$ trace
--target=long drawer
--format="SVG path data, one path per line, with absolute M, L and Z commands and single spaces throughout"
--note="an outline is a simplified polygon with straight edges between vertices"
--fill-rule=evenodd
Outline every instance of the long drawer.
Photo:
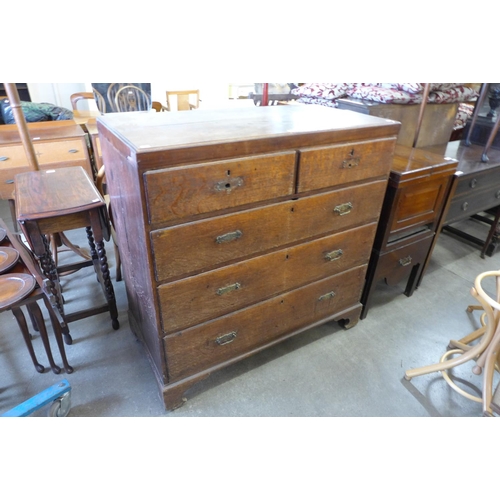
M 356 304 L 359 300 L 360 293 L 367 266 L 362 266 L 278 296 L 201 325 L 164 337 L 164 347 L 167 360 L 169 381 L 171 382 L 232 359 L 264 345 L 282 336 L 330 317 Z
M 156 277 L 158 281 L 170 280 L 174 278 L 212 269 L 234 260 L 251 256 L 283 246 L 357 226 L 373 221 L 378 217 L 386 185 L 386 181 L 377 181 L 357 186 L 262 207 L 150 232 Z
M 460 196 L 454 196 L 448 210 L 445 224 L 449 224 L 456 221 L 462 220 L 479 212 L 500 205 L 500 186 L 491 185 L 490 188 Z
M 302 192 L 329 187 L 338 186 L 345 183 L 388 175 L 388 166 L 392 164 L 392 157 L 395 146 L 395 138 L 371 141 L 357 142 L 322 148 L 308 148 L 300 150 L 300 156 L 298 186 L 298 192 Z
M 270 200 L 292 194 L 295 188 L 295 172 L 296 152 L 285 152 L 279 154 L 255 156 L 223 161 L 177 167 L 146 172 L 144 179 L 149 218 L 151 224 L 170 221 L 265 200 Z
M 198 324 L 286 291 L 364 264 L 368 261 L 376 227 L 375 222 L 362 227 L 346 231 L 298 245 L 181 280 L 159 286 L 158 293 L 163 329 L 165 333 L 172 332 Z

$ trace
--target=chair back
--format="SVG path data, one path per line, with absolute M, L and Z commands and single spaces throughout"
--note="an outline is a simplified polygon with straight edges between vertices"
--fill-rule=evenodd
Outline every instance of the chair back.
M 133 85 L 127 85 L 122 87 L 116 92 L 114 102 L 117 112 L 142 111 L 147 111 L 151 109 L 152 104 L 150 96 L 142 89 Z
M 82 100 L 90 100 L 95 102 L 99 111 L 102 113 L 106 113 L 106 105 L 104 100 L 101 94 L 95 90 L 92 92 L 80 92 L 72 94 L 70 97 L 71 104 L 74 111 L 78 109 L 78 102 Z
M 199 90 L 182 90 L 180 91 L 166 91 L 167 109 L 168 111 L 172 111 L 177 110 L 177 111 L 190 110 L 195 109 L 199 107 Z

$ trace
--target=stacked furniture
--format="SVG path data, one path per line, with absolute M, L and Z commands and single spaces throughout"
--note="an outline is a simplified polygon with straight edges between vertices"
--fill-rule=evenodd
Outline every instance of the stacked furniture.
M 126 113 L 101 116 L 97 121 L 112 211 L 122 260 L 131 327 L 146 347 L 167 410 L 182 405 L 185 391 L 212 372 L 315 326 L 334 319 L 349 328 L 358 322 L 362 307 L 360 300 L 400 123 L 355 113 L 311 106 L 275 106 L 185 113 Z
M 420 149 L 397 145 L 392 165 L 387 189 L 368 270 L 366 283 L 362 298 L 363 307 L 362 318 L 366 318 L 377 282 L 383 279 L 390 285 L 395 285 L 406 278 L 405 295 L 411 296 L 421 281 L 427 264 L 431 257 L 436 240 L 439 234 L 443 211 L 447 201 L 453 177 L 459 161 Z

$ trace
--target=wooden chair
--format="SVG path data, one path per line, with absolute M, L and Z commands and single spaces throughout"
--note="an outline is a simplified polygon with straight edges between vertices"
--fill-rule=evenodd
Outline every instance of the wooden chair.
M 493 382 L 495 370 L 500 371 L 499 359 L 500 347 L 500 271 L 489 271 L 478 275 L 471 290 L 471 295 L 476 298 L 480 305 L 468 306 L 468 312 L 478 309 L 483 311 L 481 319 L 481 327 L 460 340 L 451 340 L 447 350 L 441 357 L 439 362 L 428 366 L 407 370 L 404 379 L 409 380 L 414 377 L 431 373 L 440 372 L 448 385 L 457 392 L 470 400 L 482 403 L 484 416 L 493 416 L 493 411 L 500 414 L 500 384 L 494 391 Z M 463 364 L 470 361 L 475 361 L 472 372 L 477 375 L 483 375 L 482 393 L 481 397 L 470 394 L 459 387 L 453 382 L 448 373 L 449 369 Z M 490 277 L 496 278 L 496 300 L 483 290 L 482 281 Z M 477 339 L 477 343 L 471 344 Z
M 153 101 L 152 104 L 152 109 L 153 109 L 157 112 L 162 112 L 167 111 L 167 108 L 159 102 L 157 101 Z
M 151 109 L 152 105 L 150 96 L 142 89 L 133 85 L 127 85 L 120 88 L 116 93 L 114 103 L 115 103 L 116 111 L 120 112 L 139 111 L 147 111 Z
M 113 243 L 114 247 L 114 251 L 116 268 L 116 281 L 122 281 L 121 266 L 121 261 L 120 254 L 113 222 L 113 218 L 110 203 L 110 196 L 106 193 L 105 184 L 105 166 L 103 165 L 99 170 L 97 175 L 96 182 L 96 186 L 101 195 L 104 199 L 107 207 L 110 224 L 110 230 Z
M 166 107 L 168 111 L 173 111 L 174 109 L 178 111 L 188 110 L 192 110 L 198 108 L 200 100 L 199 97 L 199 90 L 183 90 L 179 91 L 166 91 L 167 106 Z
M 77 104 L 79 101 L 87 99 L 95 102 L 99 111 L 102 113 L 106 113 L 106 104 L 101 94 L 96 91 L 91 92 L 80 92 L 72 94 L 70 97 L 73 111 L 78 111 L 78 106 Z

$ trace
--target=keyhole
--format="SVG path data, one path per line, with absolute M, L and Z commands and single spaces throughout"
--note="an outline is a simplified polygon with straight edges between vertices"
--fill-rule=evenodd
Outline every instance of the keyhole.
M 354 149 L 352 149 L 350 153 L 350 156 L 353 156 L 354 154 Z
M 227 170 L 227 175 L 230 176 L 231 171 L 229 170 Z

